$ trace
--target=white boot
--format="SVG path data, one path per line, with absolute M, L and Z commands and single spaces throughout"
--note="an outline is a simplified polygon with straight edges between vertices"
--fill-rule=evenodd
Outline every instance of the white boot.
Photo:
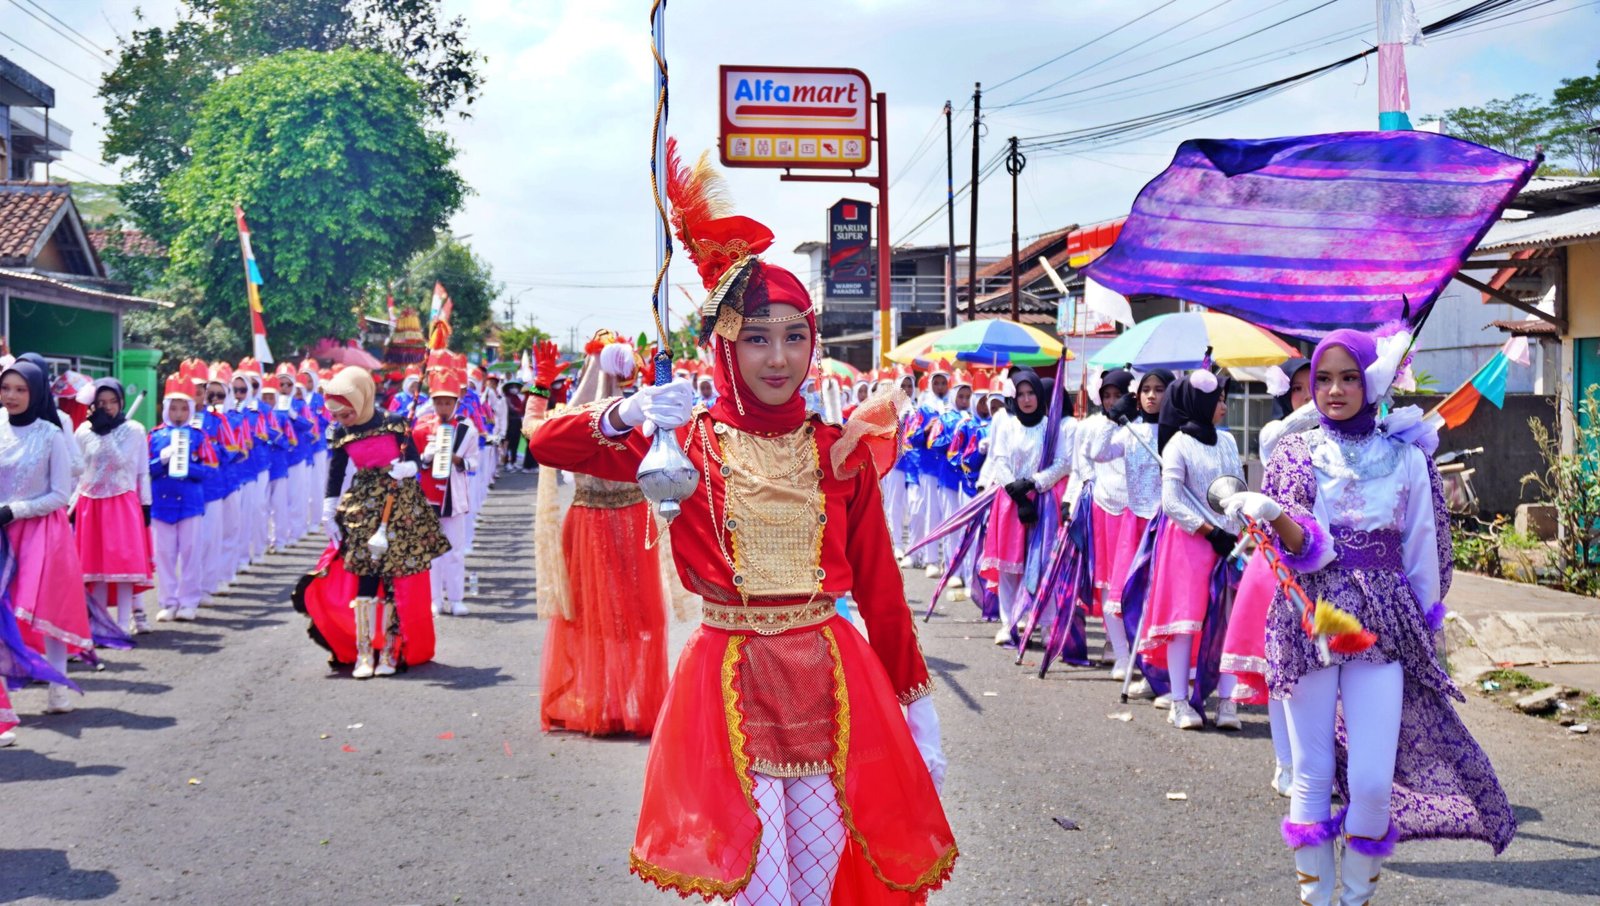
M 374 630 L 376 598 L 358 597 L 352 600 L 350 605 L 354 612 L 356 660 L 352 675 L 356 679 L 365 679 L 374 676 L 375 665 L 371 642 Z
M 1371 902 L 1380 876 L 1382 863 L 1392 854 L 1397 837 L 1397 829 L 1392 823 L 1384 839 L 1378 840 L 1346 835 L 1341 870 L 1341 890 L 1339 906 L 1366 906 Z
M 1294 850 L 1294 855 L 1300 903 L 1306 906 L 1332 906 L 1336 882 L 1335 873 L 1335 843 L 1331 839 Z

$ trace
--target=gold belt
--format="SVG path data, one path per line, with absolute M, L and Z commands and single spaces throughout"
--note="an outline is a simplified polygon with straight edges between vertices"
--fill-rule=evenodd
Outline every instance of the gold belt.
M 775 635 L 791 629 L 804 628 L 819 625 L 832 617 L 837 611 L 831 598 L 804 604 L 771 606 L 747 605 L 722 605 L 705 600 L 702 611 L 703 624 L 714 628 L 733 631 L 752 631 L 761 635 Z
M 644 497 L 640 489 L 636 486 L 629 486 L 616 489 L 578 489 L 574 491 L 573 506 L 603 509 L 621 509 L 644 501 Z

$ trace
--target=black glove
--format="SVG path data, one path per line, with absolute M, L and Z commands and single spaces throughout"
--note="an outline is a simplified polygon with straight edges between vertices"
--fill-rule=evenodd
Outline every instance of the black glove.
M 151 505 L 147 504 L 141 506 L 144 524 L 147 528 L 151 523 Z
M 0 506 L 0 528 L 7 525 L 15 519 L 10 505 L 5 506 Z
M 1006 492 L 1014 502 L 1019 522 L 1024 525 L 1031 525 L 1038 521 L 1038 511 L 1036 503 L 1030 495 L 1034 488 L 1032 480 L 1024 478 L 1008 483 L 1005 487 Z
M 1118 424 L 1125 424 L 1133 420 L 1137 413 L 1138 399 L 1137 395 L 1132 393 L 1123 394 L 1120 400 L 1109 409 L 1107 414 L 1110 419 Z
M 1206 533 L 1206 538 L 1219 558 L 1226 558 L 1233 552 L 1239 540 L 1237 536 L 1220 528 L 1213 527 Z

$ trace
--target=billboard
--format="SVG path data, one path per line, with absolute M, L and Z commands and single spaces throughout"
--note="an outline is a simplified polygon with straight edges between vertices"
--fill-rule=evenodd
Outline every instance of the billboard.
M 826 295 L 831 297 L 871 299 L 875 297 L 871 240 L 872 204 L 863 201 L 843 199 L 831 207 L 828 214 L 828 255 L 825 271 Z
M 739 167 L 859 169 L 871 162 L 871 86 L 860 70 L 843 68 L 761 67 L 720 66 L 720 160 L 726 166 Z

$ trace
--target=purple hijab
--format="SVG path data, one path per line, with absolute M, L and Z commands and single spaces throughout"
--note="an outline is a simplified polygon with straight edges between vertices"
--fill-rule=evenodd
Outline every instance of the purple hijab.
M 1318 343 L 1311 357 L 1312 379 L 1315 387 L 1315 376 L 1326 350 L 1335 346 L 1343 348 L 1354 360 L 1363 373 L 1363 405 L 1356 415 L 1344 420 L 1333 420 L 1319 410 L 1319 416 L 1322 427 L 1327 430 L 1354 437 L 1365 436 L 1375 430 L 1378 406 L 1376 400 L 1371 399 L 1366 387 L 1365 372 L 1377 359 L 1376 340 L 1371 334 L 1353 329 L 1338 329 L 1329 333 Z

